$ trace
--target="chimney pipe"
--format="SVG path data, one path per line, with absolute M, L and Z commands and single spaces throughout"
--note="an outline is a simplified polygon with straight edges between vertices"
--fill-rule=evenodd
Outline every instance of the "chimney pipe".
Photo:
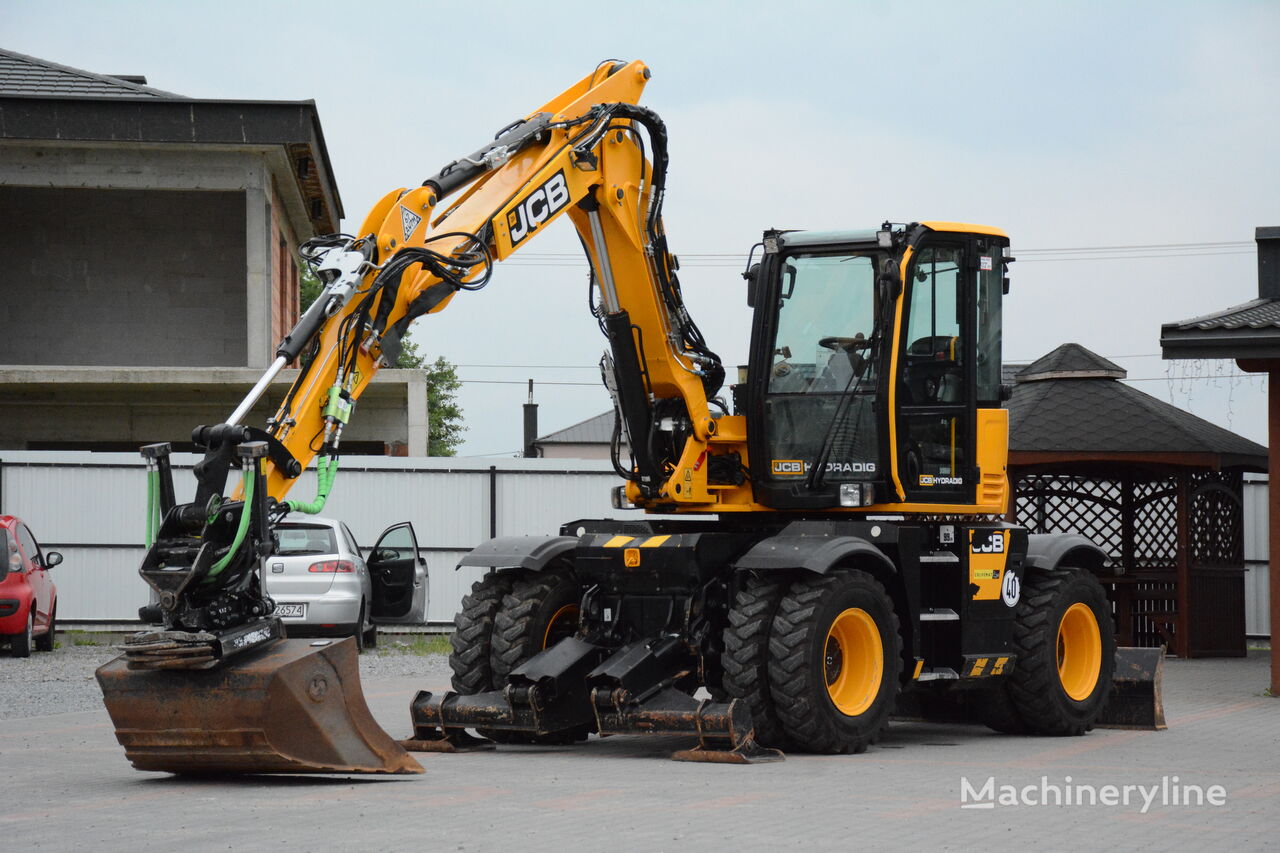
M 538 427 L 538 406 L 533 401 L 533 379 L 528 379 L 528 401 L 523 406 L 524 446 L 524 458 L 535 458 L 540 455 L 535 444 Z
M 1270 227 L 1256 227 L 1255 238 L 1257 246 L 1259 298 L 1280 298 L 1280 225 Z

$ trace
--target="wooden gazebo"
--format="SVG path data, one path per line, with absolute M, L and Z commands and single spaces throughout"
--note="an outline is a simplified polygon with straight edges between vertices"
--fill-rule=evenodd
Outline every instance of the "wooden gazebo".
M 1010 475 L 1014 496 L 1011 516 L 1033 532 L 1071 531 L 1087 535 L 1110 552 L 1112 569 L 1103 579 L 1113 603 L 1119 645 L 1164 646 L 1179 657 L 1244 655 L 1245 651 L 1243 524 L 1242 499 L 1244 471 L 1266 471 L 1267 449 L 1120 382 L 1127 374 L 1121 367 L 1077 344 L 1064 344 L 1018 373 L 1010 403 Z

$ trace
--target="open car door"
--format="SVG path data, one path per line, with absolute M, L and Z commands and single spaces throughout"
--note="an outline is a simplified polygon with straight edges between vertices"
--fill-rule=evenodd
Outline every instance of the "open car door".
M 366 561 L 370 574 L 372 589 L 372 620 L 378 624 L 420 624 L 425 622 L 428 597 L 428 576 L 425 558 L 421 556 L 413 527 L 408 521 L 391 526 L 383 532 Z

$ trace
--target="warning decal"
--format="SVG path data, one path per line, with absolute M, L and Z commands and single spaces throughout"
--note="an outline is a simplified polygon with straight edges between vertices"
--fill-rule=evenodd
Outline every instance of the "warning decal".
M 403 242 L 408 243 L 414 231 L 422 220 L 422 217 L 414 213 L 405 207 L 401 206 L 403 233 Z

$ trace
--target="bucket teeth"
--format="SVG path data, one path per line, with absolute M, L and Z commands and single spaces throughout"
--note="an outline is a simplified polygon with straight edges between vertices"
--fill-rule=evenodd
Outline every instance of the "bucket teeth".
M 215 669 L 190 669 L 200 655 L 155 660 L 145 669 L 134 668 L 134 661 L 122 656 L 101 667 L 96 674 L 119 741 L 136 769 L 184 774 L 313 773 L 421 773 L 423 768 L 378 726 L 362 696 L 354 639 L 314 648 L 309 642 L 284 640 L 226 662 L 204 661 Z

